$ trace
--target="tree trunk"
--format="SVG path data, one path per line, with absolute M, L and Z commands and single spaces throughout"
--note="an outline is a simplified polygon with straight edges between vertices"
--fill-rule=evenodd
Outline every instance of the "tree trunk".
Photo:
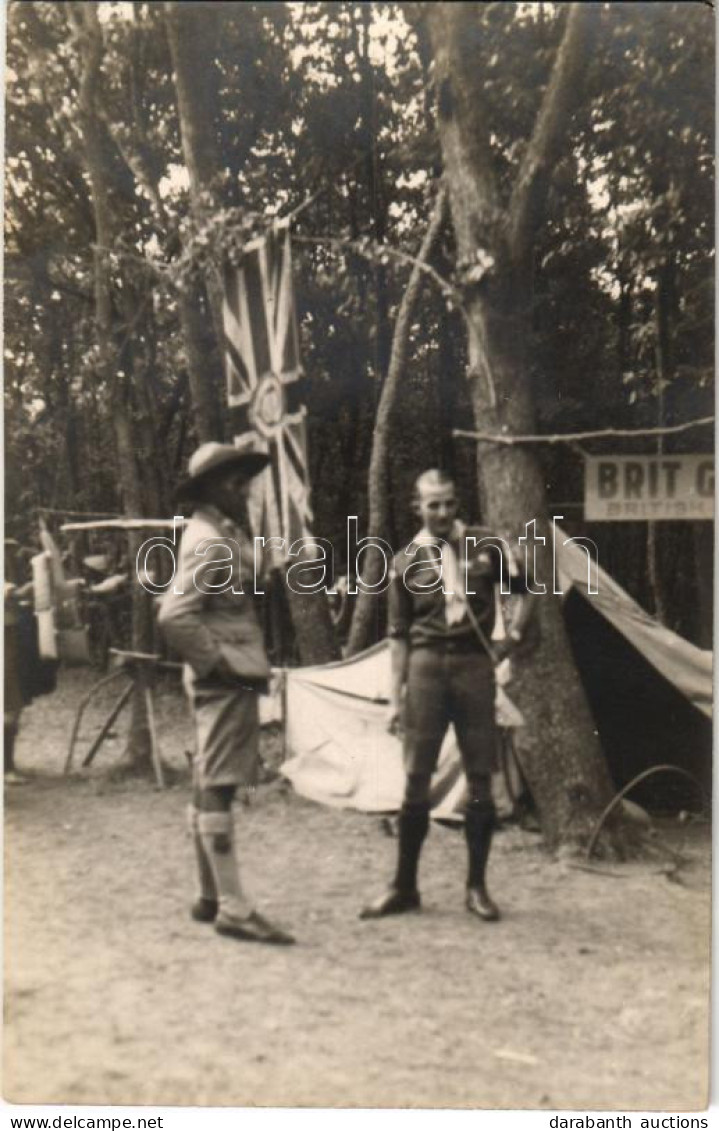
M 656 425 L 661 429 L 665 424 L 665 393 L 671 373 L 670 338 L 670 305 L 667 297 L 674 266 L 668 259 L 662 265 L 657 274 L 655 297 L 655 315 L 656 335 L 655 352 L 657 412 Z M 668 611 L 665 599 L 656 523 L 650 520 L 647 524 L 647 556 L 648 574 L 654 614 L 661 623 L 668 624 Z M 656 450 L 658 457 L 664 453 L 663 435 L 659 434 L 656 440 Z
M 427 9 L 435 66 L 438 124 L 458 251 L 457 276 L 463 291 L 468 334 L 469 382 L 477 429 L 511 435 L 537 432 L 525 345 L 530 341 L 531 266 L 534 237 L 542 218 L 552 166 L 559 158 L 579 85 L 589 21 L 596 5 L 574 4 L 569 7 L 565 32 L 508 205 L 500 199 L 488 126 L 484 116 L 483 71 L 476 52 L 477 28 L 468 24 L 479 15 L 474 5 L 436 3 Z M 546 539 L 538 554 L 537 581 L 546 584 L 547 592 L 536 601 L 541 641 L 531 658 L 515 660 L 516 679 L 511 692 L 527 723 L 515 733 L 517 750 L 538 807 L 546 843 L 584 842 L 614 790 L 574 662 L 563 622 L 560 598 L 553 595 L 551 530 L 548 520 L 542 469 L 534 450 L 524 445 L 482 444 L 478 446 L 478 482 L 483 521 L 512 542 L 526 531 L 526 524 L 535 519 L 537 535 Z
M 455 416 L 457 408 L 457 371 L 459 367 L 454 345 L 454 327 L 451 320 L 457 317 L 444 306 L 439 313 L 438 335 L 437 394 L 440 424 L 440 465 L 449 475 L 456 476 L 455 443 L 452 433 L 455 423 Z
M 537 519 L 536 534 L 547 541 L 537 551 L 537 581 L 546 585 L 546 593 L 536 599 L 540 644 L 530 658 L 513 660 L 516 677 L 510 693 L 527 723 L 515 732 L 515 746 L 538 807 L 544 835 L 549 844 L 585 839 L 598 816 L 613 794 L 612 784 L 565 632 L 560 596 L 553 595 L 552 530 L 548 519 L 542 471 L 535 454 L 523 446 L 505 447 L 481 445 L 478 454 L 478 477 L 483 521 L 513 544 L 531 520 Z M 481 301 L 469 304 L 469 367 L 478 367 L 490 358 L 494 383 L 502 405 L 501 416 L 491 409 L 486 384 L 476 376 L 472 383 L 472 398 L 476 427 L 516 434 L 537 432 L 529 389 L 526 382 L 527 363 L 521 345 L 530 335 L 528 319 L 490 309 Z
M 286 591 L 299 660 L 302 665 L 309 665 L 330 663 L 340 658 L 340 651 L 331 618 L 327 599 L 325 593 L 311 594 L 299 594 L 286 586 Z
M 632 312 L 632 287 L 631 278 L 621 255 L 616 272 L 619 285 L 619 299 L 617 315 L 617 348 L 618 382 L 622 382 L 625 374 L 630 367 L 631 320 Z
M 387 208 L 378 156 L 377 133 L 377 110 L 373 70 L 369 52 L 370 42 L 371 6 L 364 4 L 360 9 L 362 28 L 362 48 L 357 52 L 360 69 L 362 95 L 362 127 L 363 139 L 367 150 L 365 164 L 373 236 L 378 248 L 386 241 Z M 381 261 L 374 265 L 374 284 L 373 293 L 375 316 L 375 370 L 377 378 L 381 380 L 388 371 L 391 345 L 387 271 Z M 355 18 L 355 41 L 359 39 L 358 31 Z
M 663 588 L 657 536 L 657 522 L 647 520 L 646 539 L 647 577 L 652 604 L 651 609 L 653 614 L 659 622 L 665 625 L 668 624 L 667 612 L 663 594 Z
M 209 5 L 190 4 L 169 0 L 165 4 L 167 34 L 173 63 L 183 154 L 188 173 L 193 214 L 199 222 L 213 213 L 236 188 L 225 181 L 217 140 L 217 112 L 218 92 L 213 47 L 217 30 L 216 15 Z M 217 350 L 201 355 L 202 330 L 197 291 L 191 290 L 181 297 L 180 307 L 188 355 L 187 359 L 193 400 L 198 409 L 197 430 L 201 440 L 223 436 L 222 418 L 212 382 L 208 380 L 207 371 L 217 367 Z M 302 663 L 328 662 L 339 656 L 326 600 L 318 595 L 305 597 L 288 592 L 289 606 Z M 222 318 L 222 282 L 218 271 L 211 268 L 206 278 L 209 307 L 216 341 L 220 346 L 225 339 Z
M 387 376 L 382 389 L 374 427 L 368 482 L 369 519 L 368 530 L 372 537 L 387 538 L 390 523 L 389 502 L 389 462 L 393 415 L 395 410 L 405 368 L 412 320 L 423 282 L 423 273 L 420 265 L 427 261 L 440 235 L 446 215 L 446 191 L 441 187 L 418 257 L 418 262 L 414 264 L 398 313 L 393 337 L 391 355 Z M 358 596 L 352 620 L 347 654 L 354 655 L 374 642 L 377 612 L 377 596 L 362 589 Z M 376 585 L 380 580 L 384 561 L 381 552 L 370 547 L 364 553 L 362 577 L 366 585 Z M 348 563 L 348 571 L 352 571 L 352 563 Z
M 217 27 L 217 14 L 207 5 L 181 3 L 173 0 L 165 4 L 167 34 L 173 65 L 183 154 L 188 174 L 193 215 L 200 222 L 224 202 L 232 187 L 223 184 L 223 170 L 218 146 L 217 125 L 218 91 L 213 49 Z M 201 439 L 221 437 L 218 389 L 221 375 L 217 371 L 219 356 L 212 350 L 216 377 L 213 383 L 208 374 L 210 358 L 204 357 L 204 393 L 193 375 L 193 365 L 188 357 L 193 393 L 203 398 L 198 421 L 198 430 L 210 424 L 217 429 L 212 436 L 201 435 Z M 211 267 L 205 279 L 214 334 L 218 346 L 224 341 L 222 314 L 222 285 L 218 270 Z M 188 352 L 203 338 L 193 321 L 199 314 L 199 286 L 189 290 L 181 308 Z
M 135 457 L 132 414 L 119 395 L 113 414 L 123 496 L 123 511 L 129 515 L 142 515 L 142 487 Z M 125 754 L 130 770 L 152 775 L 151 741 L 144 689 L 144 672 L 140 671 L 132 699 L 131 724 Z M 132 650 L 147 653 L 153 650 L 153 623 L 151 597 L 139 584 L 134 583 L 132 589 Z M 133 533 L 128 535 L 128 559 L 130 575 L 134 578 L 134 566 L 142 540 L 142 534 Z
M 211 327 L 207 327 L 204 287 L 201 282 L 191 278 L 178 291 L 178 314 L 185 350 L 194 415 L 194 426 L 199 443 L 223 437 L 223 431 L 218 390 L 221 386 L 220 363 Z M 155 210 L 160 228 L 167 233 L 173 227 L 159 189 L 159 180 L 163 167 L 151 147 L 137 106 L 133 105 L 132 119 L 135 132 L 126 134 L 119 130 L 110 112 L 104 112 L 104 120 L 120 156 L 137 182 L 146 190 Z M 194 184 L 194 199 L 201 200 L 201 187 L 196 180 L 204 154 L 197 155 L 193 146 L 196 135 L 202 133 L 200 124 L 190 125 L 184 122 L 183 139 L 187 139 L 186 150 L 193 162 Z M 168 256 L 181 247 L 179 237 L 173 232 L 166 249 Z M 182 92 L 182 105 L 188 113 L 189 94 L 180 80 Z M 131 58 L 133 72 L 140 68 L 134 53 Z M 172 40 L 177 41 L 179 33 L 173 29 Z M 182 71 L 183 79 L 187 67 L 186 62 Z
M 73 3 L 68 6 L 68 15 L 79 41 L 82 71 L 79 95 L 79 108 L 86 164 L 90 180 L 96 235 L 94 254 L 94 283 L 96 328 L 99 351 L 99 367 L 106 387 L 110 389 L 116 442 L 117 464 L 125 513 L 137 516 L 142 514 L 142 490 L 136 459 L 132 416 L 127 403 L 127 378 L 120 373 L 111 269 L 108 250 L 114 246 L 118 219 L 117 205 L 112 196 L 112 172 L 107 166 L 108 143 L 98 111 L 99 87 L 104 46 L 95 3 Z M 148 774 L 152 772 L 147 718 L 144 697 L 134 696 L 132 722 L 128 739 L 127 756 L 132 769 Z M 133 590 L 133 649 L 148 651 L 146 593 L 137 585 Z
M 193 284 L 178 294 L 178 307 L 184 342 L 190 390 L 194 412 L 194 426 L 198 441 L 202 443 L 223 437 L 223 431 L 218 401 L 213 391 L 213 383 L 208 377 L 210 355 L 216 352 L 208 344 L 204 317 L 201 305 L 201 296 L 199 284 Z
M 692 528 L 697 597 L 696 638 L 700 647 L 707 649 L 712 649 L 713 635 L 714 587 L 713 583 L 714 565 L 714 526 L 713 522 L 692 522 Z

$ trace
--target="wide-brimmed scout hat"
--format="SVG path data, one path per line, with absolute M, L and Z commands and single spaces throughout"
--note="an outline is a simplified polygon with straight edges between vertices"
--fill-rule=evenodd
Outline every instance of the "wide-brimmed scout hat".
M 241 469 L 248 479 L 260 473 L 270 462 L 270 456 L 255 449 L 240 449 L 231 445 L 210 441 L 201 445 L 189 459 L 187 476 L 178 486 L 175 492 L 175 498 L 193 499 L 210 474 L 221 468 L 228 470 Z

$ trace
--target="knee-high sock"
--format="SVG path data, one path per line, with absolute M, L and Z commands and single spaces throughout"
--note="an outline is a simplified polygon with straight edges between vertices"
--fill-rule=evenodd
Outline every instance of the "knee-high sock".
M 16 728 L 11 726 L 4 726 L 4 773 L 11 773 L 15 771 L 14 750 L 16 734 Z
M 199 828 L 199 811 L 195 804 L 189 803 L 187 810 L 188 827 L 192 838 L 195 852 L 197 867 L 198 894 L 200 898 L 209 901 L 216 901 L 218 896 L 211 865 L 201 838 Z
M 492 799 L 483 801 L 473 800 L 468 804 L 465 816 L 465 833 L 468 850 L 468 886 L 483 889 L 485 885 L 486 870 L 496 818 L 496 810 Z
M 252 912 L 252 907 L 243 890 L 235 855 L 232 812 L 200 812 L 198 819 L 200 838 L 211 868 L 219 903 L 220 912 L 243 919 Z
M 404 804 L 400 812 L 398 822 L 398 860 L 394 886 L 401 892 L 412 892 L 416 890 L 417 882 L 417 874 L 420 852 L 429 827 L 429 810 L 427 804 L 411 805 Z

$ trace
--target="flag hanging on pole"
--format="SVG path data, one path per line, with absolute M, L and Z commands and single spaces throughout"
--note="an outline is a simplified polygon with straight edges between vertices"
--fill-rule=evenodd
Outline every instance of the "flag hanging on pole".
M 228 406 L 240 416 L 243 430 L 234 439 L 238 447 L 252 446 L 270 453 L 271 464 L 254 482 L 250 516 L 256 533 L 285 540 L 284 553 L 272 555 L 274 561 L 284 560 L 288 547 L 298 538 L 308 536 L 311 517 L 306 442 L 306 411 L 303 405 L 289 411 L 288 387 L 302 375 L 292 273 L 290 231 L 288 224 L 274 227 L 267 235 L 248 246 L 239 265 L 225 271 L 223 313 Z
M 228 268 L 225 275 L 224 321 L 226 342 L 228 405 L 238 406 L 253 402 L 263 379 L 274 373 L 284 384 L 296 380 L 301 371 L 292 274 L 290 233 L 289 226 L 274 229 L 261 239 L 249 244 L 238 268 Z

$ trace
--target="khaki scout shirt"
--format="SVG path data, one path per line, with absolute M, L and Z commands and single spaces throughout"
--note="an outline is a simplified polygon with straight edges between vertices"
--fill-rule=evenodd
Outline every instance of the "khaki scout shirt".
M 205 678 L 223 656 L 237 675 L 262 680 L 270 674 L 262 633 L 256 610 L 253 541 L 249 535 L 212 505 L 203 505 L 195 510 L 184 531 L 179 548 L 179 560 L 174 581 L 161 600 L 159 623 L 168 643 L 191 668 L 197 678 Z
M 406 639 L 415 647 L 449 640 L 480 645 L 470 619 L 466 616 L 456 624 L 448 625 L 445 614 L 445 597 L 438 578 L 438 550 L 432 546 L 420 545 L 415 549 L 412 544 L 393 558 L 388 599 L 388 637 Z M 469 526 L 464 529 L 463 536 L 458 542 L 449 540 L 457 556 L 460 575 L 464 584 L 466 578 L 467 601 L 486 638 L 490 640 L 495 622 L 495 585 L 505 581 L 512 593 L 526 592 L 526 585 L 507 546 L 486 528 Z M 479 544 L 473 547 L 472 538 Z

